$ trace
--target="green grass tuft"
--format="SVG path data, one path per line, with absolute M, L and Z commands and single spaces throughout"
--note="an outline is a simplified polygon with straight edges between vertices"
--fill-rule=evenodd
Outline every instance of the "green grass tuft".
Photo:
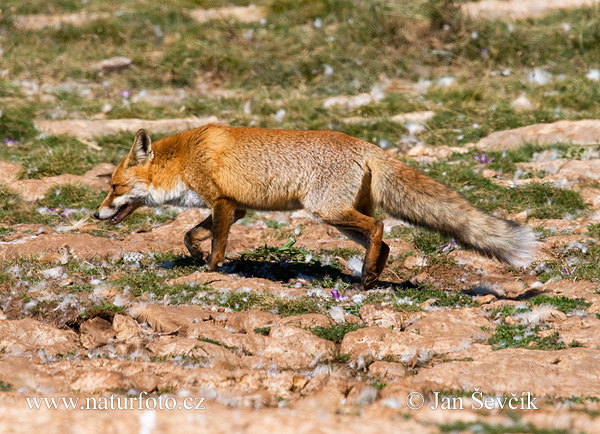
M 314 334 L 320 338 L 324 339 L 329 340 L 337 344 L 341 343 L 344 337 L 347 333 L 355 331 L 362 328 L 365 328 L 366 326 L 362 324 L 352 324 L 348 323 L 340 324 L 335 323 L 325 327 L 321 326 L 310 327 L 309 330 Z

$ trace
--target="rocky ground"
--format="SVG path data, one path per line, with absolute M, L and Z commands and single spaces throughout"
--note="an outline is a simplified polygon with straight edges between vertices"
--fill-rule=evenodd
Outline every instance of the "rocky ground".
M 39 82 L 7 61 L 16 58 L 5 32 L 0 35 L 0 59 L 6 60 L 0 79 L 0 117 L 0 134 L 5 135 L 0 159 L 0 432 L 126 432 L 157 433 L 178 431 L 316 433 L 347 432 L 412 432 L 535 433 L 600 432 L 600 120 L 596 120 L 597 70 L 577 56 L 574 76 L 530 66 L 516 72 L 490 64 L 487 75 L 520 82 L 502 82 L 500 101 L 481 91 L 478 80 L 452 77 L 439 65 L 424 73 L 419 65 L 410 79 L 381 73 L 367 90 L 335 94 L 315 93 L 309 104 L 296 94 L 280 99 L 231 85 L 215 71 L 183 87 L 156 85 L 130 92 L 118 88 L 138 85 L 140 56 L 121 57 L 109 50 L 105 59 L 86 63 L 91 78 L 57 79 L 45 69 Z M 203 263 L 194 263 L 183 246 L 184 233 L 208 215 L 210 210 L 142 209 L 114 228 L 89 217 L 107 192 L 112 171 L 140 126 L 159 136 L 218 121 L 239 125 L 307 128 L 317 121 L 303 118 L 303 109 L 329 121 L 316 127 L 341 130 L 375 142 L 392 155 L 452 186 L 485 211 L 529 225 L 541 242 L 531 266 L 516 269 L 482 257 L 445 238 L 381 215 L 392 254 L 377 288 L 364 292 L 351 285 L 360 273 L 363 250 L 330 227 L 314 222 L 307 213 L 252 213 L 232 226 L 224 268 L 209 273 Z M 19 9 L 15 2 L 9 24 L 1 22 L 31 39 L 48 35 L 67 44 L 78 29 L 107 36 L 109 30 L 89 23 L 109 23 L 114 15 L 99 8 L 65 10 Z M 191 27 L 202 24 L 243 44 L 233 22 L 242 23 L 245 40 L 254 41 L 277 8 L 268 5 L 185 10 Z M 465 2 L 461 11 L 473 19 L 532 20 L 553 11 L 587 5 L 591 2 L 493 2 Z M 169 47 L 182 38 L 155 26 L 151 34 Z M 319 16 L 299 29 L 308 34 L 324 26 Z M 584 101 L 579 108 L 558 96 L 571 93 Z M 432 52 L 455 49 L 431 40 Z M 566 107 L 545 109 L 549 99 Z M 160 53 L 143 52 L 157 64 Z M 30 124 L 21 124 L 21 114 L 30 114 Z M 580 19 L 565 12 L 559 21 Z M 12 112 L 10 105 L 19 103 L 24 112 Z M 65 69 L 77 64 L 64 55 Z M 336 23 L 324 27 L 335 36 Z M 465 34 L 474 41 L 479 37 L 475 31 Z

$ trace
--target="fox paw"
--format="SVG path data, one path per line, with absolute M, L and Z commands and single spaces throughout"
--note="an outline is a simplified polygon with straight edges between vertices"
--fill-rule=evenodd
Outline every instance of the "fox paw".
M 194 244 L 188 245 L 186 242 L 186 246 L 189 252 L 194 260 L 200 262 L 204 262 L 205 258 L 203 252 L 199 249 L 199 245 Z

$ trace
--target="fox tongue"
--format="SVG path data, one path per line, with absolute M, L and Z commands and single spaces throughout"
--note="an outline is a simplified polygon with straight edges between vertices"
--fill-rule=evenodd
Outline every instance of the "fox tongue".
M 117 224 L 120 222 L 130 214 L 135 208 L 133 205 L 129 204 L 125 204 L 120 207 L 117 211 L 117 212 L 114 216 L 110 218 L 109 222 L 112 224 Z

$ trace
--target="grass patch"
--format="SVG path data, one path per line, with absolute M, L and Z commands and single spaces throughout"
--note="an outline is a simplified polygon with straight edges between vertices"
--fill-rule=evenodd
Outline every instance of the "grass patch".
M 578 310 L 586 310 L 592 303 L 582 299 L 573 299 L 562 296 L 555 296 L 539 295 L 528 300 L 527 303 L 532 307 L 544 304 L 547 304 L 552 306 L 566 314 Z
M 513 213 L 528 210 L 530 217 L 542 219 L 563 218 L 567 215 L 577 215 L 586 208 L 580 194 L 574 191 L 557 188 L 549 183 L 542 183 L 536 182 L 512 188 L 504 188 L 497 185 L 472 170 L 471 165 L 463 163 L 459 164 L 438 163 L 425 170 L 430 176 L 443 182 L 451 188 L 460 192 L 470 201 L 480 209 L 489 213 L 499 210 L 509 213 Z
M 3 104 L 2 109 L 2 114 L 0 117 L 0 156 L 4 157 L 15 151 L 16 146 L 18 143 L 12 146 L 13 149 L 3 149 L 7 139 L 16 141 L 20 143 L 31 139 L 38 134 L 33 122 L 34 114 L 35 110 L 33 104 L 26 104 Z
M 468 431 L 469 432 L 484 434 L 518 434 L 522 433 L 537 434 L 569 434 L 569 430 L 558 429 L 554 428 L 549 429 L 536 427 L 530 423 L 517 422 L 512 425 L 494 425 L 479 421 L 475 422 L 470 422 L 458 421 L 456 422 L 443 424 L 438 427 L 442 433 L 464 432 Z
M 34 207 L 30 204 L 23 200 L 17 192 L 2 184 L 0 184 L 0 223 L 4 225 L 11 225 L 19 223 L 29 223 L 34 222 L 43 223 L 47 221 L 47 219 L 35 212 Z
M 524 348 L 540 350 L 560 350 L 568 347 L 562 340 L 557 331 L 547 336 L 543 337 L 537 334 L 542 329 L 538 326 L 513 325 L 505 324 L 501 324 L 496 327 L 492 336 L 487 340 L 494 350 L 508 348 Z M 581 346 L 577 343 L 569 346 Z
M 600 261 L 600 247 L 594 242 L 584 242 L 577 243 L 569 243 L 555 250 L 556 259 L 540 263 L 535 269 L 538 274 L 538 280 L 545 282 L 553 278 L 589 280 L 594 281 L 598 281 L 598 264 Z
M 412 233 L 412 241 L 419 250 L 426 255 L 430 255 L 440 253 L 440 250 L 452 240 L 448 237 L 438 233 L 426 230 L 419 230 Z
M 304 248 L 294 247 L 296 239 L 291 236 L 286 243 L 280 247 L 268 246 L 266 244 L 251 251 L 242 253 L 240 258 L 243 260 L 249 260 L 269 262 L 274 262 L 291 261 L 296 262 L 301 261 L 305 262 L 307 257 L 308 256 L 312 257 L 312 253 Z M 311 258 L 308 262 L 312 262 Z
M 125 312 L 126 308 L 121 306 L 117 306 L 111 303 L 105 302 L 101 302 L 101 303 L 93 305 L 85 309 L 83 313 L 79 316 L 83 320 L 91 319 L 95 317 L 100 317 L 106 319 L 112 320 L 115 314 L 121 314 Z
M 64 184 L 50 189 L 46 193 L 43 199 L 38 202 L 41 205 L 50 208 L 57 208 L 61 207 L 70 208 L 79 208 L 94 209 L 98 207 L 106 195 L 106 193 L 93 191 L 91 188 L 72 184 Z
M 230 350 L 234 350 L 237 348 L 231 347 L 230 347 L 219 341 L 208 338 L 198 337 L 197 339 L 200 341 L 209 343 L 223 347 Z
M 396 295 L 400 297 L 406 297 L 413 301 L 416 304 L 420 304 L 431 299 L 435 300 L 431 306 L 456 308 L 457 307 L 462 307 L 475 306 L 478 304 L 469 295 L 459 292 L 442 290 L 430 284 L 423 284 L 415 288 L 407 288 L 397 291 Z
M 85 144 L 74 138 L 65 135 L 61 136 L 50 136 L 35 140 L 29 145 L 26 153 L 21 155 L 20 162 L 23 167 L 20 178 L 40 178 L 50 176 L 54 176 L 66 173 L 77 175 L 81 175 L 98 163 L 105 160 L 106 156 L 99 151 L 92 150 Z
M 324 339 L 329 340 L 336 344 L 340 344 L 347 333 L 355 331 L 362 328 L 365 328 L 366 326 L 362 324 L 352 324 L 348 323 L 340 324 L 335 323 L 325 327 L 321 326 L 310 327 L 309 330 L 314 334 L 320 338 Z
M 320 257 L 327 255 L 337 257 L 347 260 L 355 256 L 362 256 L 362 252 L 356 248 L 337 247 L 332 249 L 321 249 L 317 252 Z
M 0 237 L 1 237 L 12 234 L 12 233 L 17 232 L 12 228 L 10 227 L 0 226 Z
M 272 327 L 257 327 L 259 328 L 255 328 L 254 331 L 257 335 L 258 334 L 265 336 L 268 336 L 270 332 L 271 328 Z
M 0 392 L 9 392 L 13 390 L 13 388 L 12 384 L 6 382 L 0 381 Z

